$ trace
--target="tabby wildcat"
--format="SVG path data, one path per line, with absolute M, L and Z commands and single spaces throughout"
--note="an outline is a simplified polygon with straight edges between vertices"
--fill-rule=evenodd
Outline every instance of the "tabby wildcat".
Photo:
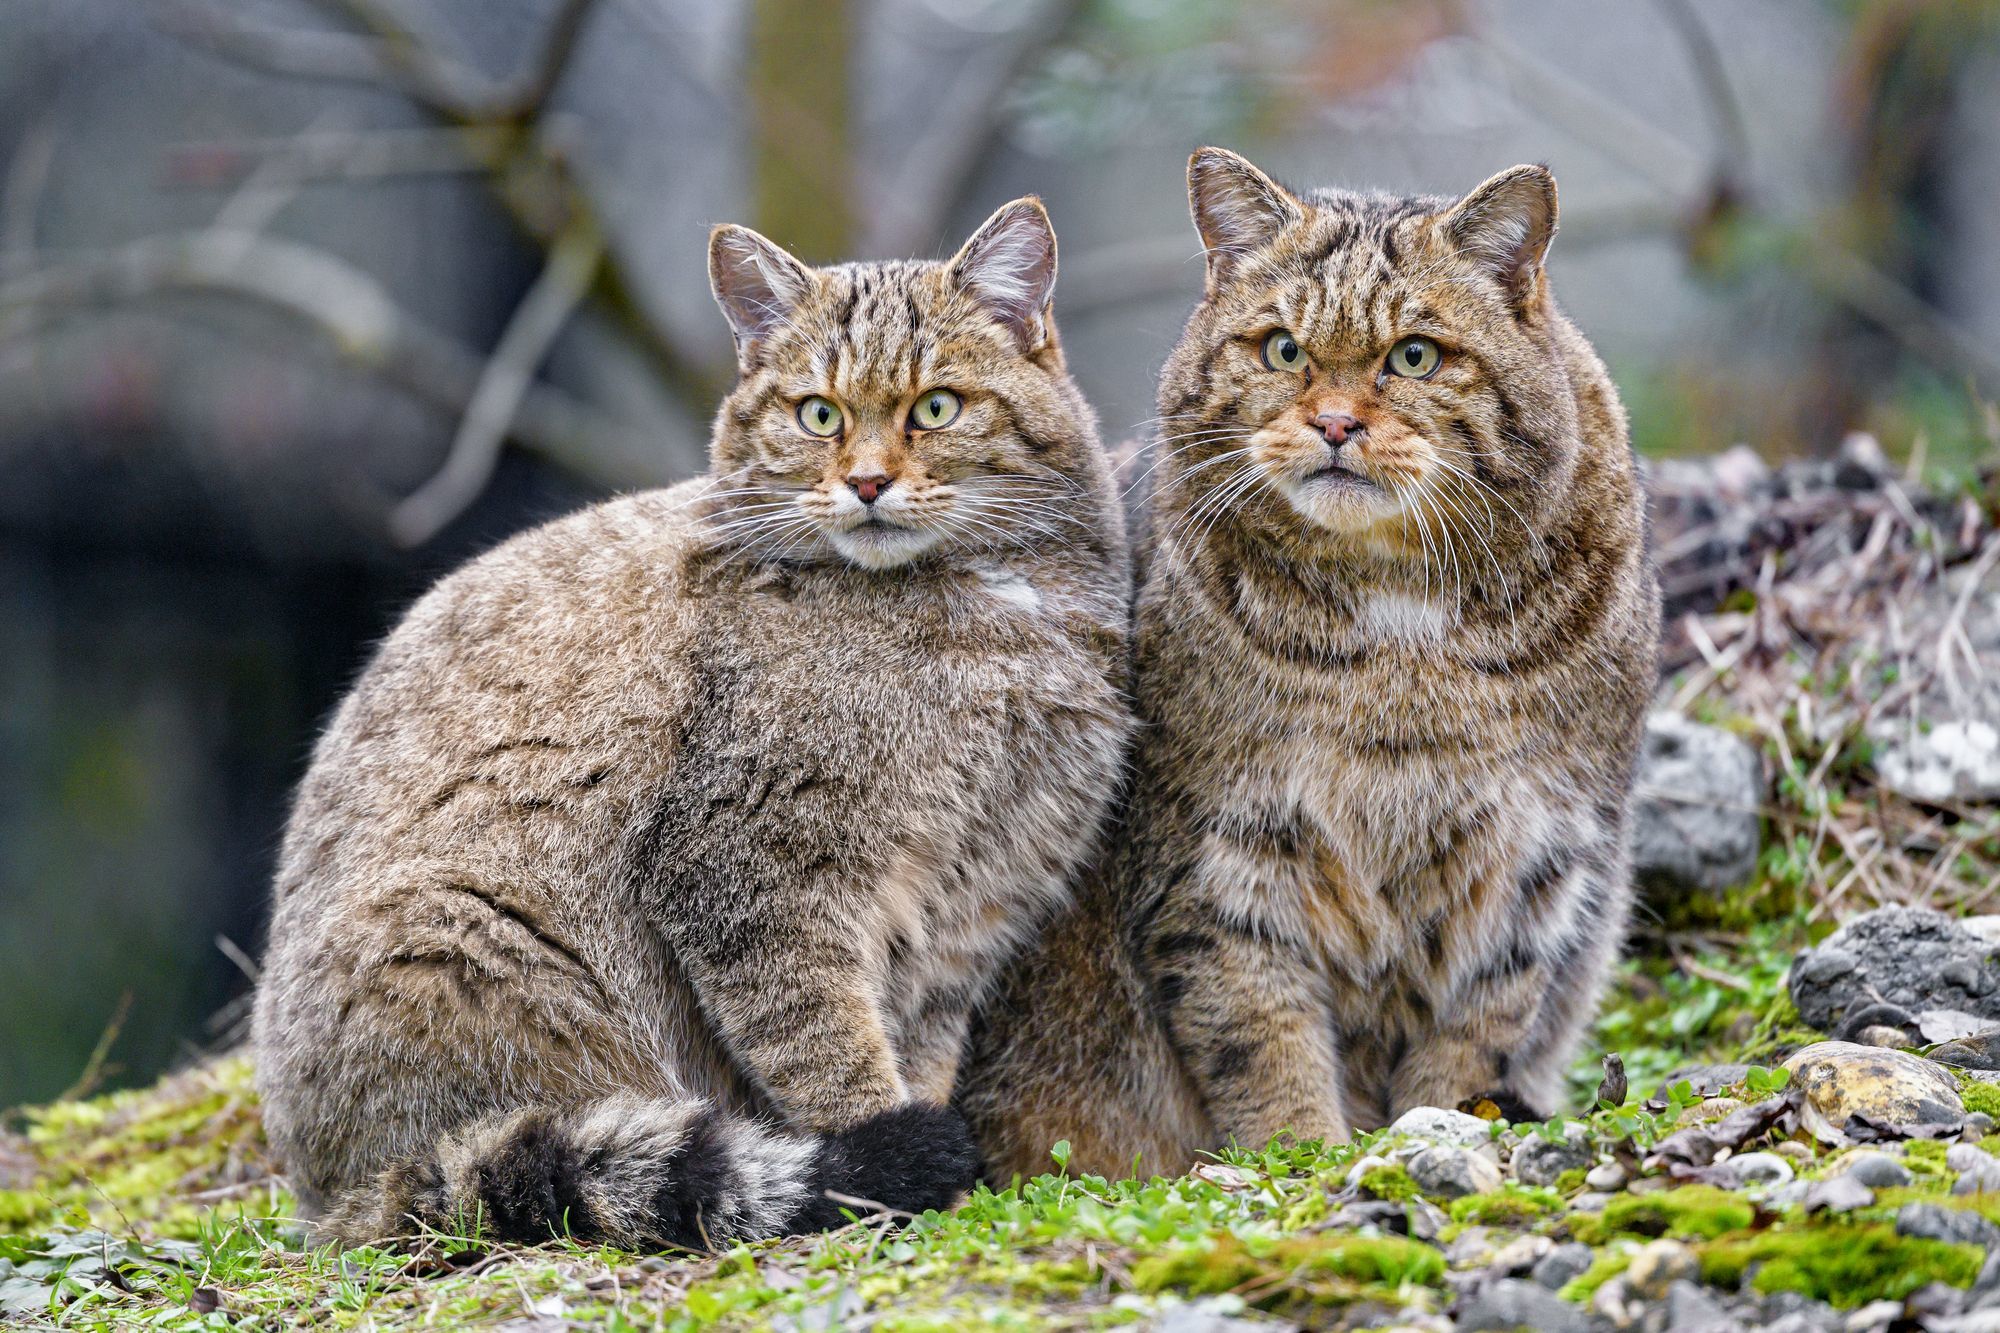
M 711 283 L 736 335 L 740 377 L 717 413 L 708 478 L 612 501 L 517 537 L 438 584 L 392 633 L 322 738 L 297 799 L 283 851 L 255 1033 L 268 1127 L 305 1208 L 347 1241 L 457 1224 L 527 1241 L 558 1231 L 627 1246 L 702 1245 L 832 1225 L 856 1198 L 910 1211 L 947 1206 L 977 1170 L 965 1123 L 946 1103 L 971 1011 L 1003 963 L 1062 902 L 1116 784 L 1130 722 L 1121 687 L 1129 575 L 1122 519 L 1090 412 L 1067 373 L 1050 312 L 1056 243 L 1040 203 L 1027 198 L 1000 209 L 950 262 L 855 264 L 813 271 L 753 231 L 723 226 L 711 236 Z
M 1135 632 L 1139 739 L 1122 851 L 1010 977 L 982 1027 L 960 1096 L 996 1172 L 1040 1170 L 1050 1142 L 1071 1139 L 1073 1169 L 1183 1168 L 1196 1151 L 1278 1135 L 1335 1139 L 1416 1106 L 1491 1094 L 1516 1116 L 1546 1114 L 1621 937 L 1628 908 L 1627 820 L 1633 765 L 1654 676 L 1658 609 L 1624 414 L 1603 366 L 1551 298 L 1542 262 L 1557 225 L 1556 187 L 1546 168 L 1515 167 L 1458 200 L 1289 191 L 1234 154 L 1206 148 L 1190 161 L 1191 206 L 1207 253 L 1207 289 L 1161 375 L 1159 477 Z

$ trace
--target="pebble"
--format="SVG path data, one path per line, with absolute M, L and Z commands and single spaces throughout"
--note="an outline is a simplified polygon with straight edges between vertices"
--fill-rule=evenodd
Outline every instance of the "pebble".
M 1566 1130 L 1563 1140 L 1549 1140 L 1538 1136 L 1530 1137 L 1514 1149 L 1510 1164 L 1516 1178 L 1522 1184 L 1532 1186 L 1546 1186 L 1554 1184 L 1564 1172 L 1589 1167 L 1592 1161 L 1588 1131 L 1578 1125 Z
M 1874 1333 L 1878 1330 L 1887 1330 L 1903 1318 L 1904 1306 L 1902 1301 L 1882 1300 L 1863 1305 L 1846 1316 L 1843 1326 L 1850 1333 Z
M 1730 1333 L 1743 1327 L 1705 1289 L 1695 1282 L 1684 1279 L 1674 1281 L 1667 1291 L 1664 1333 Z
M 1372 1154 L 1358 1159 L 1351 1167 L 1345 1178 L 1345 1183 L 1350 1187 L 1357 1187 L 1365 1175 L 1374 1170 L 1390 1167 L 1394 1164 L 1387 1158 Z
M 1810 1184 L 1804 1196 L 1804 1206 L 1808 1212 L 1846 1213 L 1873 1205 L 1875 1195 L 1871 1189 L 1850 1175 L 1836 1175 Z
M 1547 1287 L 1534 1282 L 1512 1279 L 1501 1279 L 1483 1285 L 1475 1294 L 1463 1302 L 1456 1314 L 1456 1328 L 1467 1331 L 1534 1329 L 1549 1333 L 1587 1333 L 1591 1323 L 1580 1307 L 1563 1300 Z
M 1569 1282 L 1583 1275 L 1592 1266 L 1595 1256 L 1591 1247 L 1582 1243 L 1572 1242 L 1555 1246 L 1534 1266 L 1531 1276 L 1536 1283 L 1550 1290 L 1559 1290 Z
M 1482 1226 L 1476 1226 L 1465 1229 L 1445 1247 L 1444 1256 L 1449 1266 L 1455 1270 L 1486 1268 L 1494 1263 L 1497 1256 L 1490 1229 Z
M 1544 1236 L 1530 1234 L 1520 1236 L 1495 1251 L 1488 1265 L 1508 1276 L 1514 1276 L 1532 1270 L 1538 1262 L 1554 1248 L 1554 1242 Z
M 1463 1147 L 1470 1147 L 1488 1143 L 1492 1136 L 1492 1124 L 1475 1116 L 1454 1110 L 1435 1107 L 1414 1107 L 1399 1117 L 1388 1127 L 1389 1134 L 1425 1140 L 1432 1143 Z
M 1810 1145 L 1795 1140 L 1787 1139 L 1773 1146 L 1772 1151 L 1798 1164 L 1811 1165 L 1816 1161 L 1817 1155 Z
M 1727 1164 L 1741 1187 L 1758 1187 L 1784 1185 L 1796 1176 L 1792 1165 L 1782 1157 L 1770 1152 L 1750 1152 L 1731 1157 Z
M 1882 1189 L 1907 1187 L 1913 1183 L 1914 1176 L 1901 1162 L 1885 1153 L 1874 1151 L 1861 1151 L 1849 1155 L 1832 1164 L 1831 1173 L 1845 1175 L 1872 1189 Z
M 1590 1190 L 1607 1193 L 1614 1193 L 1624 1188 L 1631 1178 L 1624 1166 L 1614 1161 L 1607 1161 L 1591 1169 L 1585 1176 L 1585 1184 Z
M 1965 1132 L 1969 1134 L 1976 1134 L 1982 1137 L 1994 1131 L 1995 1121 L 1993 1117 L 1983 1112 L 1974 1112 L 1967 1115 L 1965 1123 Z
M 1857 1044 L 1880 1048 L 1899 1049 L 1910 1044 L 1910 1038 L 1903 1030 L 1885 1025 L 1876 1024 L 1862 1028 L 1855 1038 Z
M 1425 1194 L 1445 1198 L 1453 1198 L 1482 1193 L 1499 1188 L 1503 1182 L 1499 1168 L 1485 1157 L 1461 1147 L 1439 1145 L 1424 1149 L 1406 1163 L 1409 1174 Z
M 1787 1183 L 1770 1189 L 1763 1198 L 1763 1202 L 1768 1208 L 1775 1209 L 1789 1208 L 1804 1203 L 1813 1187 L 1819 1182 L 1795 1179 Z
M 1928 1203 L 1909 1203 L 1900 1208 L 1895 1219 L 1897 1235 L 1989 1247 L 2000 1241 L 2000 1229 L 1977 1213 Z
M 1601 1212 L 1615 1196 L 1611 1193 L 1595 1191 L 1586 1191 L 1573 1197 L 1569 1205 L 1570 1211 L 1590 1213 Z
M 1650 1242 L 1640 1247 L 1634 1254 L 1624 1277 L 1634 1294 L 1647 1299 L 1662 1299 L 1673 1283 L 1680 1280 L 1698 1280 L 1700 1267 L 1698 1258 L 1689 1246 L 1678 1241 L 1662 1239 Z

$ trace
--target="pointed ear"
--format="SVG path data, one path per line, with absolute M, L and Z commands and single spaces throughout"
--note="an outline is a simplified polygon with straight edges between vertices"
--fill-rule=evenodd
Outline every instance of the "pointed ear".
M 1187 168 L 1191 213 L 1206 252 L 1209 291 L 1213 290 L 1246 254 L 1269 243 L 1287 226 L 1303 220 L 1305 211 L 1295 195 L 1240 156 L 1221 148 L 1205 147 L 1192 154 Z
M 1557 189 L 1552 175 L 1544 165 L 1521 165 L 1499 173 L 1479 186 L 1443 216 L 1444 233 L 1457 248 L 1473 257 L 1500 280 L 1518 309 L 1526 309 L 1540 298 L 1543 264 L 1557 228 Z
M 1057 273 L 1056 239 L 1046 211 L 1037 198 L 1025 197 L 1002 206 L 985 222 L 948 265 L 954 281 L 1011 332 L 1023 353 L 1036 352 L 1050 340 L 1051 332 L 1047 316 Z
M 710 232 L 709 267 L 713 296 L 732 326 L 740 367 L 746 370 L 754 363 L 756 347 L 772 330 L 784 323 L 814 283 L 812 271 L 778 245 L 751 229 L 733 225 L 719 225 Z

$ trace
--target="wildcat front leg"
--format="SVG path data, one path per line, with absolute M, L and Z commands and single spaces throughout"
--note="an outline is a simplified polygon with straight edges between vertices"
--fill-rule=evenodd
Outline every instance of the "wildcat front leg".
M 732 895 L 727 906 L 682 917 L 666 932 L 706 1015 L 726 1048 L 796 1125 L 818 1131 L 838 1130 L 910 1100 L 878 994 L 870 980 L 879 974 L 879 962 L 862 942 L 868 934 L 861 924 L 830 909 L 832 896 L 819 887 L 792 895 L 761 885 Z
M 1197 898 L 1185 898 L 1167 903 L 1155 919 L 1142 951 L 1173 1042 L 1203 1097 L 1209 1115 L 1224 1140 L 1259 1148 L 1282 1131 L 1301 1139 L 1344 1140 L 1349 1128 L 1341 1108 L 1340 1064 L 1322 981 L 1297 944 L 1243 925 Z

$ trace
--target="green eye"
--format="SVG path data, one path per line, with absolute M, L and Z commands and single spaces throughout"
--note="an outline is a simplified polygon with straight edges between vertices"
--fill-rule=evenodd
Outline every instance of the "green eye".
M 1388 356 L 1387 369 L 1391 374 L 1420 380 L 1429 378 L 1440 366 L 1441 352 L 1437 344 L 1428 338 L 1413 336 L 1401 340 L 1392 347 Z
M 1293 335 L 1288 331 L 1280 329 L 1271 333 L 1265 340 L 1262 350 L 1263 359 L 1267 368 L 1276 371 L 1291 371 L 1303 368 L 1306 363 L 1305 354 Z
M 961 401 L 957 395 L 948 390 L 940 388 L 925 392 L 913 406 L 910 416 L 911 424 L 916 428 L 928 430 L 937 429 L 950 425 L 957 417 L 961 409 Z
M 822 438 L 831 437 L 839 433 L 843 425 L 843 415 L 841 409 L 828 399 L 816 395 L 807 398 L 800 403 L 797 412 L 799 423 L 811 435 Z

